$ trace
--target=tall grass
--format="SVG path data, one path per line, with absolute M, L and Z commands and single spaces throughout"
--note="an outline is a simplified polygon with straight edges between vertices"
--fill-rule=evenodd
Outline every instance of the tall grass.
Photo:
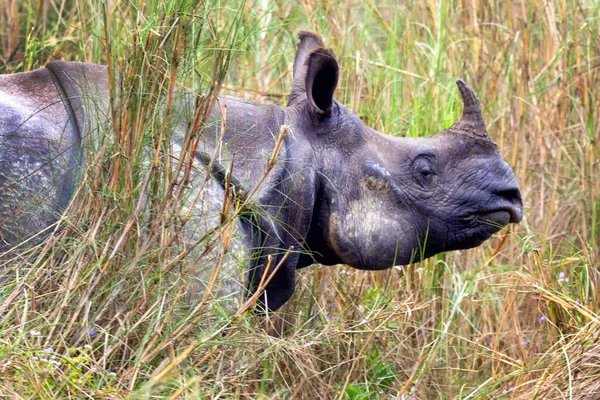
M 7 283 L 0 290 L 0 394 L 22 398 L 90 397 L 241 398 L 470 398 L 597 398 L 600 350 L 598 271 L 600 191 L 599 171 L 600 3 L 580 0 L 464 1 L 429 1 L 400 5 L 393 1 L 253 2 L 185 1 L 3 0 L 0 15 L 0 73 L 26 72 L 58 58 L 107 64 L 114 75 L 111 100 L 113 121 L 92 153 L 79 190 L 58 234 L 27 253 L 2 264 Z M 261 319 L 250 314 L 233 320 L 208 301 L 189 308 L 182 299 L 188 281 L 168 271 L 190 268 L 212 268 L 213 264 L 170 263 L 169 250 L 180 226 L 170 215 L 179 207 L 171 185 L 181 173 L 161 157 L 154 157 L 170 139 L 170 93 L 182 86 L 201 94 L 220 91 L 254 100 L 285 104 L 290 85 L 296 32 L 301 29 L 317 30 L 338 57 L 343 71 L 336 97 L 374 128 L 392 135 L 425 136 L 445 128 L 458 118 L 461 106 L 453 81 L 460 76 L 476 89 L 490 133 L 518 177 L 526 207 L 525 220 L 476 249 L 441 255 L 399 271 L 362 272 L 343 267 L 314 267 L 299 271 L 297 294 L 281 312 Z M 209 96 L 199 97 L 198 110 L 208 106 Z

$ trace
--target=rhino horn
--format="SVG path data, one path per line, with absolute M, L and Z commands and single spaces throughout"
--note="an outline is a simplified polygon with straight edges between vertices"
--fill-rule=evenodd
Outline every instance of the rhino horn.
M 457 79 L 456 83 L 459 89 L 463 102 L 464 106 L 462 118 L 449 129 L 452 131 L 459 134 L 466 134 L 477 137 L 485 138 L 489 138 L 485 124 L 482 116 L 480 103 L 473 91 L 462 79 Z

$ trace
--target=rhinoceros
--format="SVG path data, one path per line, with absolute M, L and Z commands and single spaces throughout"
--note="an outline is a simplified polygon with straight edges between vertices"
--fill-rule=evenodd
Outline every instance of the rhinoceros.
M 252 256 L 244 267 L 248 277 L 246 294 L 255 293 L 261 280 L 268 283 L 258 302 L 267 310 L 277 310 L 292 296 L 295 286 L 295 270 L 318 263 L 327 265 L 344 264 L 363 270 L 379 270 L 420 261 L 440 252 L 477 247 L 507 224 L 520 222 L 524 211 L 520 191 L 512 171 L 487 133 L 479 101 L 469 86 L 460 79 L 456 81 L 464 104 L 461 120 L 439 133 L 429 137 L 409 138 L 385 135 L 369 127 L 334 98 L 339 75 L 338 61 L 317 34 L 301 31 L 293 68 L 293 84 L 286 108 L 267 104 L 253 104 L 239 99 L 223 97 L 217 102 L 228 104 L 225 122 L 208 124 L 195 157 L 200 166 L 212 174 L 212 184 L 223 192 L 228 184 L 248 205 L 246 215 L 237 222 L 244 234 L 244 246 Z M 0 76 L 0 229 L 2 245 L 6 248 L 42 231 L 56 221 L 70 201 L 85 157 L 82 141 L 92 136 L 100 114 L 106 118 L 108 91 L 107 69 L 100 65 L 52 61 L 44 68 L 30 72 Z M 175 106 L 181 118 L 193 113 L 194 95 L 183 95 Z M 265 169 L 283 130 L 277 160 L 265 178 Z M 215 106 L 211 114 L 213 121 L 221 119 L 220 107 Z M 250 200 L 243 196 L 259 186 Z M 224 172 L 232 168 L 231 178 Z M 103 101 L 87 102 L 92 97 Z

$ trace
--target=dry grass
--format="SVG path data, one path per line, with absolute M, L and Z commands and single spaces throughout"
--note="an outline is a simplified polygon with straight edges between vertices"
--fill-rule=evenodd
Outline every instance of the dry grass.
M 33 70 L 56 58 L 107 63 L 124 76 L 122 88 L 114 88 L 114 123 L 97 153 L 59 234 L 34 249 L 30 257 L 16 256 L 3 267 L 13 282 L 0 291 L 0 394 L 20 398 L 90 397 L 239 398 L 448 398 L 598 399 L 600 304 L 598 263 L 600 194 L 598 139 L 600 135 L 600 5 L 594 1 L 558 0 L 417 2 L 400 6 L 393 1 L 253 2 L 227 4 L 172 0 L 159 2 L 72 0 L 25 1 L 1 0 L 0 5 L 0 73 Z M 154 170 L 138 170 L 149 149 L 157 150 L 168 138 L 169 106 L 155 106 L 179 84 L 204 92 L 219 90 L 256 100 L 284 104 L 289 90 L 296 32 L 301 29 L 317 30 L 339 58 L 343 74 L 336 97 L 373 127 L 389 134 L 420 136 L 434 133 L 449 125 L 461 110 L 453 84 L 456 77 L 465 78 L 480 96 L 489 130 L 519 180 L 526 205 L 525 220 L 477 249 L 438 256 L 402 271 L 361 272 L 342 267 L 313 267 L 299 272 L 297 293 L 282 312 L 262 320 L 251 315 L 230 319 L 207 301 L 189 309 L 181 305 L 186 282 L 169 280 L 166 272 L 185 267 L 166 256 L 179 227 L 167 211 L 178 207 L 168 189 L 180 172 L 155 157 Z M 133 217 L 145 194 L 156 200 L 144 222 Z M 59 365 L 38 362 L 50 346 Z M 201 126 L 206 102 L 199 103 L 195 119 Z

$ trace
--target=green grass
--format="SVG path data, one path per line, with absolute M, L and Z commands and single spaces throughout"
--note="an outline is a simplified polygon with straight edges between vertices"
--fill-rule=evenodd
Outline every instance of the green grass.
M 107 64 L 121 75 L 121 86 L 112 88 L 113 122 L 92 154 L 92 159 L 60 233 L 32 250 L 29 257 L 17 257 L 2 266 L 5 285 L 0 290 L 0 397 L 31 398 L 315 398 L 384 399 L 587 398 L 597 397 L 600 369 L 599 218 L 600 190 L 598 137 L 600 133 L 600 3 L 590 0 L 525 0 L 521 2 L 429 1 L 398 5 L 396 1 L 248 2 L 190 1 L 2 0 L 0 19 L 0 73 L 22 72 L 41 67 L 52 58 Z M 161 158 L 148 176 L 149 154 L 169 140 L 171 111 L 167 99 L 174 87 L 185 86 L 204 94 L 213 91 L 285 105 L 292 81 L 291 72 L 297 32 L 303 28 L 318 31 L 340 60 L 341 78 L 336 97 L 372 127 L 392 135 L 426 136 L 447 127 L 461 114 L 455 78 L 464 78 L 480 97 L 489 131 L 520 182 L 526 208 L 524 221 L 476 249 L 440 255 L 400 271 L 360 272 L 342 266 L 309 268 L 298 272 L 298 291 L 281 312 L 263 319 L 250 315 L 232 319 L 210 299 L 190 309 L 182 298 L 188 282 L 169 272 L 211 266 L 169 262 L 168 241 L 178 225 L 165 211 L 177 206 L 166 194 L 177 172 Z M 149 198 L 154 213 L 129 226 L 141 195 Z

